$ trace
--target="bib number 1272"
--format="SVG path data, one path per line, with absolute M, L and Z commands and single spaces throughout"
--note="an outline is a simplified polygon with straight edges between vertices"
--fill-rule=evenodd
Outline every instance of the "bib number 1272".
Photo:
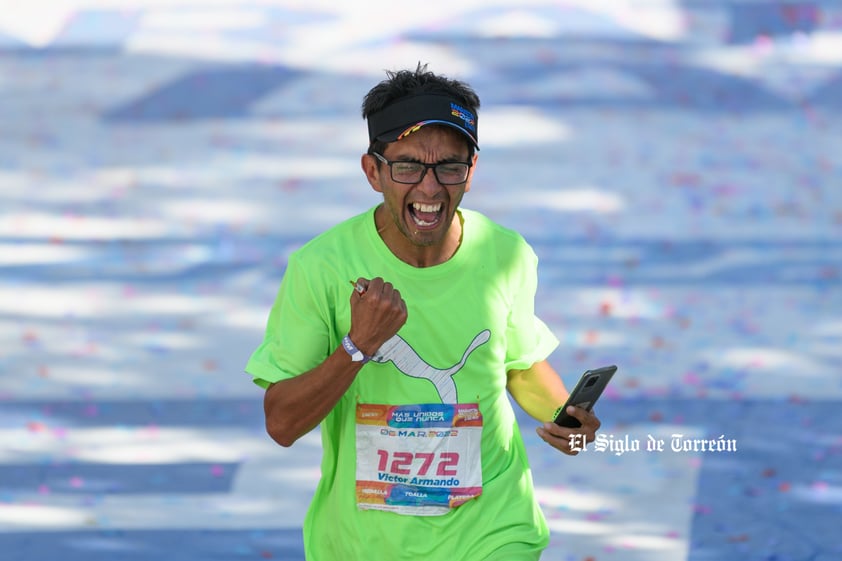
M 417 464 L 416 476 L 425 476 L 435 465 L 435 475 L 445 477 L 457 475 L 456 467 L 459 461 L 459 453 L 453 452 L 418 452 L 414 453 L 408 452 L 391 452 L 378 448 L 377 453 L 379 458 L 378 471 L 401 475 L 409 475 L 412 471 L 413 464 Z

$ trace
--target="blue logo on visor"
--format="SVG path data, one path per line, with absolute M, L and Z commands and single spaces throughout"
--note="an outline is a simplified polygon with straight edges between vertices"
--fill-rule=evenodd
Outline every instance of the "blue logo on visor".
M 460 119 L 464 122 L 466 128 L 474 132 L 476 127 L 475 118 L 473 114 L 467 110 L 454 103 L 451 103 L 451 115 Z

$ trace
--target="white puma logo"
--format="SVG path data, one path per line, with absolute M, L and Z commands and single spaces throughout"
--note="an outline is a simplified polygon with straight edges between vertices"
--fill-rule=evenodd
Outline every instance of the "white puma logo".
M 491 334 L 490 330 L 484 330 L 477 335 L 465 351 L 460 361 L 446 370 L 437 369 L 422 359 L 409 344 L 397 334 L 385 342 L 372 357 L 373 362 L 383 363 L 392 362 L 399 371 L 410 377 L 426 379 L 433 383 L 438 393 L 442 403 L 457 403 L 457 389 L 453 377 L 465 364 L 469 355 L 477 348 L 489 340 Z

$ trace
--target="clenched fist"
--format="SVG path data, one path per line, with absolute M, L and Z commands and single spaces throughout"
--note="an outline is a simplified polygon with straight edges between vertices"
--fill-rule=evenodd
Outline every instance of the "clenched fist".
M 362 292 L 355 289 L 350 296 L 351 316 L 351 325 L 349 336 L 354 343 L 365 355 L 372 356 L 384 342 L 394 336 L 407 320 L 407 309 L 406 304 L 399 292 L 392 284 L 379 277 L 369 280 L 362 278 L 357 279 L 356 285 L 362 288 Z

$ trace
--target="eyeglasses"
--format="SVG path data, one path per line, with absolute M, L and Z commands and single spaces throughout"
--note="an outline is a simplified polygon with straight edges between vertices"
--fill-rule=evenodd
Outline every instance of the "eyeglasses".
M 390 168 L 391 179 L 397 183 L 408 184 L 415 184 L 421 182 L 429 169 L 433 169 L 437 181 L 442 185 L 456 185 L 466 182 L 471 164 L 464 162 L 444 162 L 432 164 L 410 161 L 390 161 L 376 151 L 371 153 Z

